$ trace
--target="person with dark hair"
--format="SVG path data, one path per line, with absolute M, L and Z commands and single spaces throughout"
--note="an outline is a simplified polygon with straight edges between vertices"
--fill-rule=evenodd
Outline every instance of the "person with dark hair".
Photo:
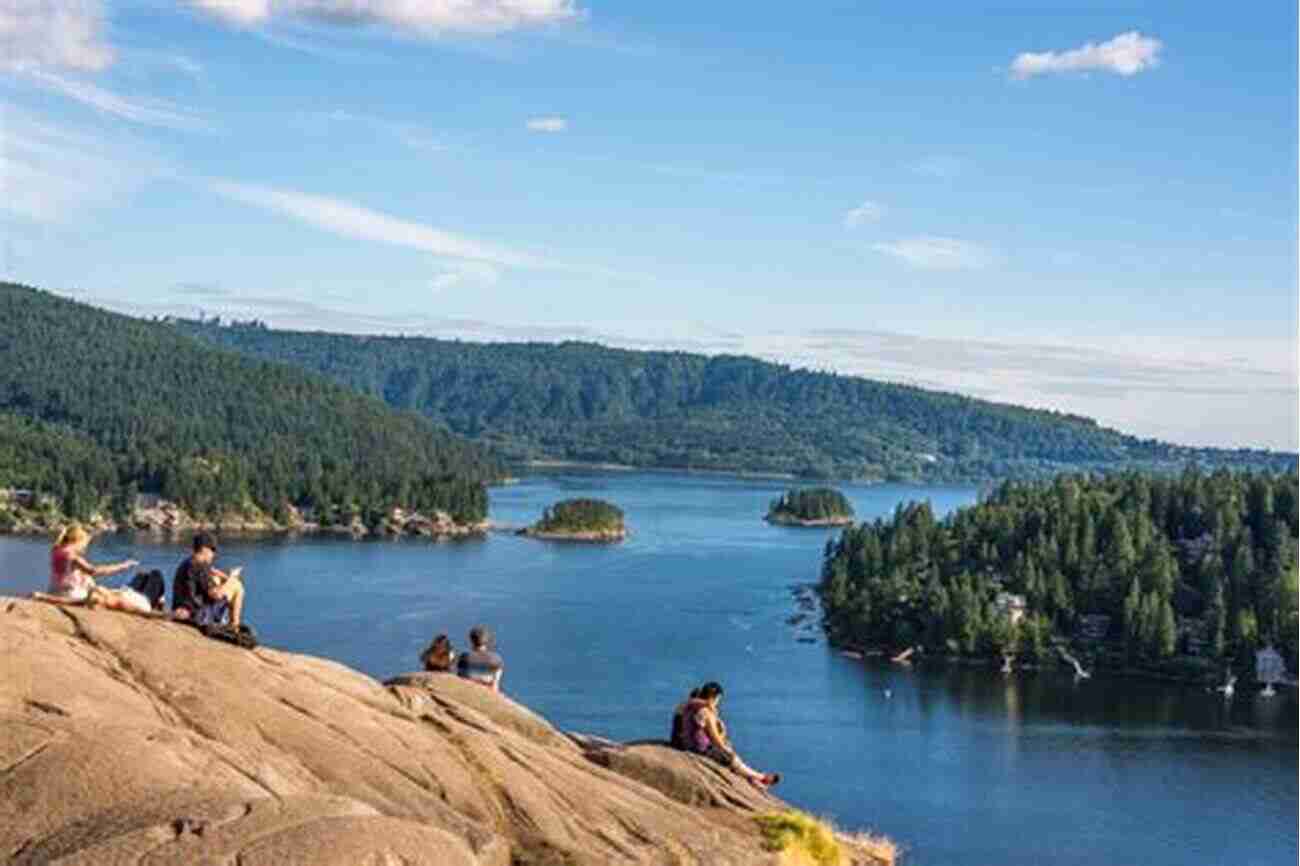
M 469 631 L 470 651 L 460 654 L 456 666 L 457 674 L 499 692 L 504 668 L 503 659 L 493 649 L 493 635 L 485 625 L 477 625 Z
M 728 738 L 718 711 L 724 688 L 718 683 L 711 681 L 700 687 L 686 704 L 683 716 L 683 735 L 687 750 L 713 758 L 719 763 L 734 770 L 759 788 L 765 789 L 779 782 L 781 776 L 776 773 L 762 773 L 750 767 L 741 760 Z
M 456 655 L 447 634 L 438 634 L 420 656 L 421 663 L 426 671 L 448 673 L 452 671 Z
M 237 628 L 241 624 L 245 592 L 239 568 L 228 574 L 212 566 L 217 552 L 217 541 L 211 533 L 204 531 L 196 534 L 192 540 L 192 554 L 178 566 L 173 583 L 172 607 L 175 618 L 201 625 L 228 623 Z
M 686 701 L 681 702 L 675 707 L 672 718 L 670 734 L 670 744 L 675 748 L 682 750 L 689 750 L 689 746 L 686 740 L 685 731 L 685 716 L 687 708 L 691 701 L 699 699 L 701 689 L 697 687 L 691 690 Z

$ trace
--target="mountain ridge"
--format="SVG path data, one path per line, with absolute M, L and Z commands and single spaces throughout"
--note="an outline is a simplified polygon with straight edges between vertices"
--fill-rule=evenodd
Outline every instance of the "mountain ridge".
M 1039 477 L 1065 470 L 1124 468 L 1176 469 L 1192 460 L 1210 466 L 1285 469 L 1294 455 L 1258 449 L 1218 449 L 1174 445 L 1125 434 L 1077 414 L 1029 408 L 855 376 L 807 370 L 745 356 L 615 348 L 588 341 L 489 343 L 407 336 L 360 335 L 273 329 L 264 323 L 172 318 L 169 323 L 182 333 L 255 357 L 298 365 L 447 425 L 454 432 L 498 449 L 514 462 L 564 461 L 644 467 L 774 472 L 803 476 L 912 481 L 983 481 L 1008 477 Z

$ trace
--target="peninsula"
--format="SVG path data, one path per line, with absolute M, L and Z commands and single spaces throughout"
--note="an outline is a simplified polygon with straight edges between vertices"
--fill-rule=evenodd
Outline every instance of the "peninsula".
M 8 863 L 235 863 L 251 866 L 353 866 L 360 863 L 403 863 L 419 866 L 535 866 L 675 863 L 690 866 L 777 866 L 798 861 L 799 841 L 771 831 L 812 820 L 714 763 L 652 742 L 632 745 L 560 731 L 520 703 L 444 673 L 403 675 L 383 684 L 333 661 L 264 648 L 248 650 L 204 638 L 197 630 L 168 620 L 0 597 L 0 651 L 7 664 L 0 691 L 0 847 Z M 889 866 L 894 847 L 884 840 L 837 834 L 820 825 L 842 866 Z

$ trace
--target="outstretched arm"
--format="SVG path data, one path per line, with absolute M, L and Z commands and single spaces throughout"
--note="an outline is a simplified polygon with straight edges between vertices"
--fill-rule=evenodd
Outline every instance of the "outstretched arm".
M 72 564 L 79 570 L 96 577 L 114 575 L 130 569 L 139 565 L 138 561 L 129 559 L 109 565 L 94 565 L 80 555 L 71 557 Z

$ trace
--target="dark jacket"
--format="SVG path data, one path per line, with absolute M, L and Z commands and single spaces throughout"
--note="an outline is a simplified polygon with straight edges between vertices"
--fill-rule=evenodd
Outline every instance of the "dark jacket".
M 187 609 L 193 614 L 209 602 L 208 592 L 211 585 L 211 574 L 208 566 L 194 563 L 192 557 L 185 559 L 177 569 L 173 582 L 172 607 L 173 611 L 183 608 Z

